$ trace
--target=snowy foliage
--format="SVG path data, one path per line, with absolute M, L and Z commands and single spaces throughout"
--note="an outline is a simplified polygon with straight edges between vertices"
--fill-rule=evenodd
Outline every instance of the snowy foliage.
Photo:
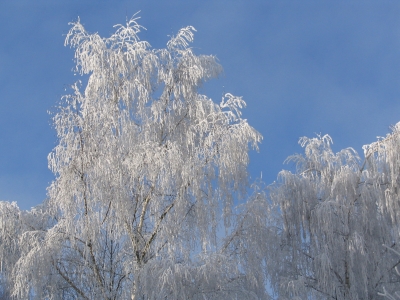
M 280 183 L 271 187 L 270 196 L 273 202 L 279 206 L 281 212 L 280 221 L 276 224 L 280 229 L 276 236 L 280 241 L 280 251 L 269 254 L 276 257 L 277 264 L 270 269 L 276 272 L 272 277 L 272 283 L 282 298 L 299 297 L 303 299 L 376 299 L 379 291 L 392 290 L 399 285 L 399 280 L 393 270 L 400 262 L 390 249 L 399 249 L 399 198 L 397 192 L 399 188 L 400 160 L 400 124 L 398 124 L 391 135 L 375 143 L 365 146 L 365 162 L 361 165 L 361 160 L 353 149 L 345 149 L 336 154 L 331 149 L 332 139 L 327 135 L 314 138 L 300 138 L 300 145 L 305 148 L 305 155 L 293 155 L 287 160 L 296 162 L 297 172 L 282 171 L 279 175 Z
M 254 274 L 243 264 L 238 264 L 231 250 L 230 243 L 221 238 L 222 224 L 226 224 L 226 231 L 238 234 L 235 229 L 234 199 L 245 196 L 249 145 L 256 148 L 262 137 L 241 118 L 240 110 L 246 103 L 240 98 L 227 93 L 219 105 L 197 92 L 202 83 L 221 74 L 222 69 L 213 56 L 195 55 L 189 45 L 193 38 L 194 27 L 183 28 L 167 44 L 167 49 L 151 49 L 149 43 L 139 40 L 138 34 L 141 28 L 133 18 L 125 26 L 117 25 L 115 33 L 109 38 L 87 33 L 80 22 L 73 23 L 64 43 L 75 48 L 76 72 L 88 76 L 87 86 L 82 90 L 80 82 L 74 85 L 72 94 L 64 97 L 63 102 L 54 118 L 59 143 L 49 156 L 49 167 L 57 177 L 48 189 L 46 211 L 54 222 L 43 231 L 23 231 L 22 248 L 4 247 L 10 251 L 18 251 L 12 279 L 14 297 L 20 299 L 34 298 L 41 299 L 225 299 L 264 297 L 264 272 Z M 15 232 L 11 234 L 18 237 L 23 230 L 19 228 L 19 212 L 15 212 Z
M 365 147 L 363 161 L 351 147 L 334 154 L 331 148 L 332 140 L 328 135 L 299 139 L 305 153 L 289 157 L 288 161 L 295 163 L 296 172 L 280 171 L 278 183 L 265 187 L 262 182 L 255 182 L 249 190 L 247 169 L 249 148 L 257 148 L 262 136 L 240 116 L 245 103 L 241 98 L 226 93 L 219 104 L 197 92 L 202 84 L 220 74 L 222 69 L 213 56 L 195 55 L 190 47 L 195 29 L 188 25 L 169 40 L 165 49 L 155 49 L 137 37 L 142 27 L 133 18 L 125 25 L 117 25 L 115 33 L 108 38 L 86 32 L 79 20 L 72 26 L 64 42 L 75 49 L 76 71 L 87 84 L 78 82 L 72 86 L 72 93 L 64 97 L 53 119 L 59 142 L 47 158 L 55 179 L 48 189 L 48 200 L 30 211 L 21 211 L 15 203 L 0 202 L 0 299 L 269 299 L 274 296 L 280 299 L 397 299 L 400 288 L 398 272 L 400 249 L 400 123 L 395 126 L 392 133 Z

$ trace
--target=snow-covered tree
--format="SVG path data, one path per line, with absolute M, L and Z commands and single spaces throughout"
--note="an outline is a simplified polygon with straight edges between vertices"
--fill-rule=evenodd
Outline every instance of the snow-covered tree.
M 389 249 L 399 249 L 399 199 L 398 193 L 400 180 L 400 123 L 386 138 L 365 147 L 365 160 L 363 164 L 355 151 L 350 148 L 335 154 L 331 149 L 332 139 L 327 135 L 314 138 L 300 138 L 300 145 L 305 148 L 305 155 L 294 155 L 288 159 L 296 163 L 297 172 L 282 171 L 279 175 L 279 183 L 270 188 L 270 198 L 280 209 L 280 219 L 277 223 L 278 229 L 276 235 L 279 240 L 280 251 L 268 254 L 276 258 L 276 265 L 271 267 L 273 285 L 282 298 L 298 297 L 305 299 L 376 299 L 384 287 L 388 292 L 398 286 L 399 280 L 394 271 L 400 260 Z
M 75 48 L 76 71 L 87 80 L 86 86 L 79 82 L 73 86 L 73 93 L 64 97 L 63 101 L 54 117 L 59 143 L 49 156 L 49 166 L 57 178 L 48 189 L 48 200 L 44 207 L 51 221 L 46 229 L 29 231 L 29 242 L 21 251 L 20 257 L 13 269 L 13 297 L 20 299 L 34 298 L 43 299 L 254 299 L 265 298 L 265 272 L 261 255 L 251 255 L 249 235 L 255 238 L 256 227 L 245 224 L 266 221 L 261 219 L 249 221 L 252 209 L 261 204 L 262 193 L 255 193 L 246 205 L 235 207 L 245 197 L 247 185 L 247 170 L 249 145 L 256 149 L 261 137 L 240 115 L 245 102 L 240 98 L 227 93 L 219 104 L 198 93 L 199 87 L 206 81 L 219 75 L 222 69 L 213 56 L 195 55 L 189 44 L 193 39 L 194 28 L 190 26 L 182 29 L 169 40 L 165 49 L 151 49 L 149 43 L 139 40 L 140 25 L 132 18 L 125 26 L 117 25 L 115 33 L 108 38 L 86 32 L 79 20 L 72 24 L 65 43 Z
M 165 49 L 154 49 L 138 37 L 141 28 L 133 18 L 124 25 L 117 25 L 115 33 L 108 38 L 86 32 L 79 20 L 72 25 L 65 42 L 75 49 L 76 72 L 83 79 L 72 86 L 72 93 L 64 97 L 53 119 L 59 142 L 49 156 L 49 166 L 56 176 L 48 191 L 48 200 L 30 211 L 21 211 L 15 203 L 0 202 L 0 299 L 270 299 L 267 290 L 272 290 L 279 299 L 377 299 L 380 295 L 394 300 L 400 283 L 398 274 L 400 247 L 400 122 L 390 135 L 364 147 L 364 160 L 351 148 L 334 153 L 331 148 L 332 141 L 329 135 L 300 139 L 306 154 L 289 157 L 296 164 L 297 172 L 281 171 L 278 182 L 264 189 L 262 182 L 254 184 L 248 197 L 248 152 L 250 147 L 257 148 L 262 136 L 240 116 L 245 103 L 241 98 L 226 93 L 219 104 L 198 92 L 202 84 L 220 74 L 222 69 L 213 56 L 196 55 L 190 47 L 195 29 L 188 25 L 169 40 Z
M 11 290 L 13 285 L 12 280 L 12 273 L 13 267 L 20 257 L 20 249 L 17 236 L 18 238 L 23 232 L 23 225 L 21 221 L 21 212 L 15 202 L 11 203 L 2 201 L 0 204 L 0 246 L 1 244 L 0 251 L 0 299 L 6 299 L 10 297 Z
M 33 244 L 38 242 L 51 224 L 51 219 L 42 209 L 42 204 L 28 211 L 21 211 L 15 202 L 11 203 L 2 201 L 0 203 L 0 299 L 10 299 L 13 290 L 15 278 L 15 267 L 22 258 L 26 250 L 31 248 Z

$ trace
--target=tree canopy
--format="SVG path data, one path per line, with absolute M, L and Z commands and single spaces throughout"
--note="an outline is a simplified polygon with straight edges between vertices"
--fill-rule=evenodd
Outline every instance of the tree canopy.
M 263 137 L 241 117 L 244 100 L 227 92 L 219 103 L 198 92 L 203 83 L 221 74 L 222 68 L 213 55 L 196 55 L 190 46 L 196 30 L 190 26 L 183 28 L 169 40 L 165 49 L 152 49 L 149 43 L 138 39 L 141 27 L 133 18 L 124 25 L 116 25 L 116 32 L 107 38 L 88 33 L 79 20 L 72 24 L 64 44 L 75 49 L 76 72 L 83 78 L 73 85 L 71 94 L 64 96 L 53 119 L 59 143 L 48 156 L 49 166 L 56 178 L 48 188 L 48 200 L 29 211 L 21 211 L 15 203 L 0 202 L 0 295 L 6 299 L 287 299 L 376 299 L 380 294 L 392 299 L 400 280 L 395 271 L 399 263 L 399 244 L 400 122 L 386 138 L 364 147 L 364 160 L 351 148 L 334 153 L 331 148 L 332 140 L 329 135 L 299 139 L 304 152 L 288 158 L 297 165 L 295 171 L 282 171 L 278 176 L 278 182 L 267 186 L 260 180 L 249 185 L 247 169 L 250 147 L 256 150 Z

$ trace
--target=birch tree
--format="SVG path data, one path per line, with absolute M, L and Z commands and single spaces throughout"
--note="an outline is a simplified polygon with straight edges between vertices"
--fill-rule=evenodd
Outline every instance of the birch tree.
M 248 197 L 248 152 L 259 145 L 262 136 L 242 118 L 243 98 L 227 93 L 218 104 L 198 90 L 207 81 L 218 76 L 223 70 L 213 55 L 196 55 L 190 46 L 196 29 L 188 25 L 168 41 L 165 49 L 152 49 L 149 43 L 138 39 L 142 27 L 132 18 L 124 25 L 116 25 L 116 32 L 107 38 L 88 33 L 79 20 L 71 25 L 64 44 L 75 49 L 76 73 L 83 78 L 73 85 L 71 94 L 64 96 L 53 119 L 59 142 L 47 159 L 56 179 L 48 188 L 48 200 L 30 211 L 21 211 L 15 203 L 0 202 L 0 296 L 4 298 L 25 299 L 270 299 L 267 290 L 272 290 L 278 299 L 375 299 L 381 296 L 396 300 L 398 287 L 400 208 L 400 123 L 384 138 L 364 147 L 364 160 L 351 148 L 335 153 L 331 150 L 332 140 L 328 135 L 299 139 L 306 153 L 293 155 L 287 160 L 296 163 L 296 172 L 280 171 L 278 182 L 266 188 L 260 181 L 254 184 Z
M 249 214 L 251 205 L 234 209 L 234 201 L 243 202 L 247 186 L 248 147 L 256 148 L 261 139 L 260 134 L 241 118 L 241 109 L 246 105 L 242 98 L 226 93 L 219 104 L 198 93 L 199 87 L 209 79 L 217 77 L 223 70 L 214 56 L 196 55 L 190 47 L 195 29 L 190 26 L 183 28 L 169 40 L 165 49 L 152 49 L 149 43 L 139 39 L 138 35 L 142 27 L 132 18 L 126 25 L 116 25 L 116 32 L 107 39 L 87 32 L 79 20 L 72 25 L 64 43 L 75 49 L 76 73 L 82 75 L 83 81 L 72 86 L 72 94 L 65 96 L 53 120 L 59 142 L 48 157 L 49 165 L 56 178 L 49 188 L 46 212 L 54 222 L 39 234 L 30 234 L 30 243 L 24 248 L 13 270 L 13 297 L 20 299 L 231 299 L 265 298 L 265 271 L 253 272 L 248 262 L 239 263 L 237 258 L 246 253 L 244 244 L 237 252 L 234 246 L 243 232 L 244 215 Z M 257 203 L 257 197 L 252 197 L 249 203 Z M 262 263 L 259 258 L 252 263 Z
M 34 242 L 40 242 L 41 238 L 52 223 L 51 218 L 42 210 L 43 205 L 39 205 L 29 211 L 21 211 L 15 202 L 0 201 L 0 299 L 10 299 L 13 289 L 15 281 L 14 268 L 22 257 L 26 249 L 30 248 Z
M 394 269 L 400 262 L 392 250 L 399 249 L 399 199 L 398 194 L 400 123 L 388 137 L 364 147 L 365 159 L 363 163 L 355 151 L 349 147 L 335 154 L 331 148 L 332 140 L 328 135 L 311 138 L 300 138 L 300 144 L 305 150 L 305 155 L 293 155 L 287 160 L 296 162 L 297 172 L 282 171 L 279 175 L 280 181 L 271 188 L 271 199 L 281 209 L 281 216 L 278 225 L 277 239 L 280 239 L 280 251 L 269 255 L 275 256 L 277 263 L 270 271 L 274 270 L 276 275 L 272 277 L 272 284 L 283 298 L 298 297 L 305 299 L 376 299 L 382 290 L 391 291 L 400 283 Z
M 0 299 L 6 299 L 10 297 L 11 290 L 13 286 L 12 277 L 11 275 L 13 267 L 18 259 L 20 258 L 20 249 L 17 237 L 19 237 L 23 231 L 22 225 L 20 220 L 21 216 L 21 212 L 15 202 L 11 203 L 2 201 L 0 204 L 0 231 L 1 229 L 0 238 L 0 257 L 1 261 L 0 266 Z

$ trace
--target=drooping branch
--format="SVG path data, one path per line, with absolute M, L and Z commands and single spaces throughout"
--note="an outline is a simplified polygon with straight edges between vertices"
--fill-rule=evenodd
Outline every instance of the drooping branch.
M 58 266 L 56 262 L 53 261 L 52 263 L 55 268 L 60 276 L 81 296 L 84 299 L 90 300 L 90 298 L 86 296 L 84 292 L 78 287 L 75 284 Z

